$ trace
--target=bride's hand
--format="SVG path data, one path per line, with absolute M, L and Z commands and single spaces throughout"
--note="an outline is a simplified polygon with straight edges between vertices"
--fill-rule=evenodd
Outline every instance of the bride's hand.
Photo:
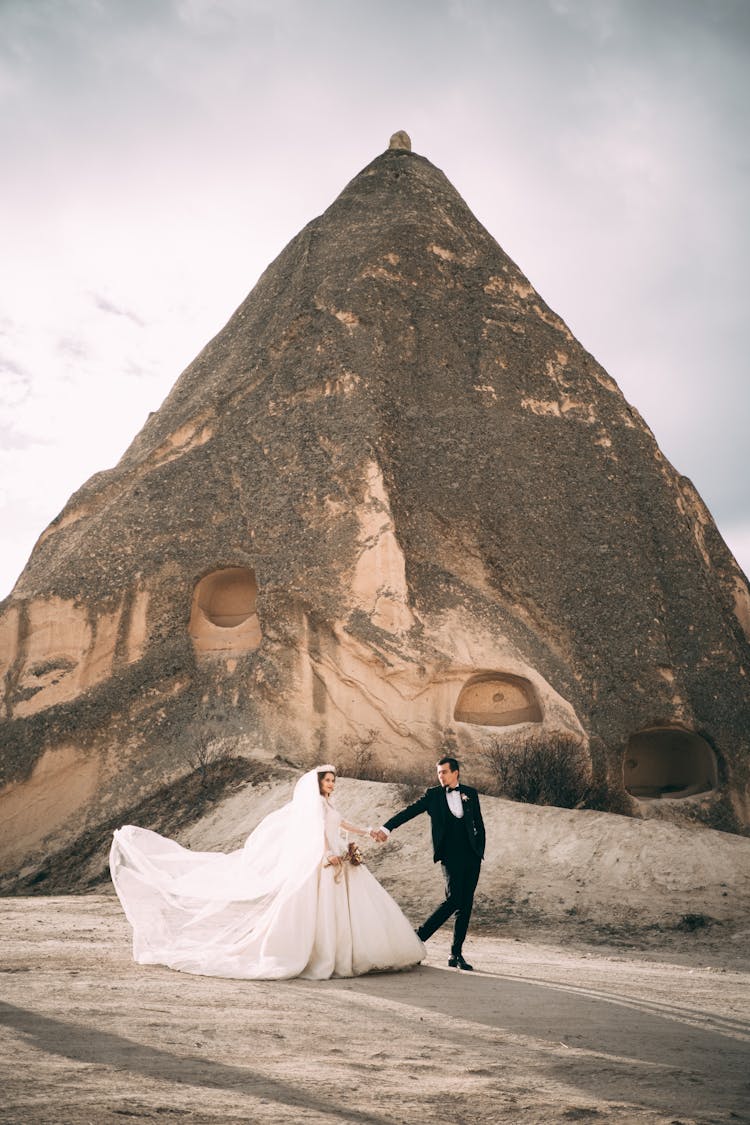
M 329 864 L 333 866 L 338 866 L 341 864 L 341 860 L 339 856 L 335 855 L 330 855 L 328 859 Z

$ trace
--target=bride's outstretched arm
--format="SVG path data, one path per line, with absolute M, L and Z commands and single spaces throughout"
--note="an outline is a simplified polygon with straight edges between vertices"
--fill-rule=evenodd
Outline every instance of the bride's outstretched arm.
M 368 835 L 374 838 L 374 830 L 372 826 L 360 827 L 352 824 L 342 819 L 341 826 L 347 832 L 357 835 Z

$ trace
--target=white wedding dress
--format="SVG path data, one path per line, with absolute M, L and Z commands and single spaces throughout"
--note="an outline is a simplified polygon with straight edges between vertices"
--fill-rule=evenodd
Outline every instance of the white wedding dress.
M 259 979 L 352 977 L 373 971 L 404 969 L 418 964 L 427 952 L 400 908 L 364 865 L 327 865 L 327 857 L 347 851 L 341 815 L 329 799 L 319 796 L 318 771 L 334 771 L 332 766 L 320 766 L 304 775 L 296 785 L 292 801 L 264 819 L 239 850 L 228 854 L 193 852 L 149 830 L 128 825 L 115 832 L 110 855 L 110 868 L 114 885 L 133 931 L 133 956 L 138 963 L 163 965 L 189 973 L 243 979 Z

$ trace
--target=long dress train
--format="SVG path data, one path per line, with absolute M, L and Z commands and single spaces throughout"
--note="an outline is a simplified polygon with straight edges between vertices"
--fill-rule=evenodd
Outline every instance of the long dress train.
M 341 815 L 329 799 L 319 796 L 317 772 L 334 769 L 322 765 L 304 775 L 296 785 L 292 801 L 264 819 L 239 850 L 231 853 L 193 852 L 156 833 L 129 824 L 115 832 L 110 855 L 111 877 L 133 931 L 133 956 L 138 963 L 165 965 L 185 972 L 242 979 L 259 979 L 351 977 L 373 971 L 403 969 L 418 964 L 426 952 L 400 908 L 364 865 L 327 865 L 327 856 L 344 854 L 346 847 Z

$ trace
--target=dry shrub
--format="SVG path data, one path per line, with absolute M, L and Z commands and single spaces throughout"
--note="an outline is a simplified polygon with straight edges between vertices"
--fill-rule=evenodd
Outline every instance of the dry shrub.
M 534 735 L 521 742 L 504 743 L 497 739 L 488 739 L 482 744 L 484 760 L 493 779 L 494 794 L 522 803 L 569 808 L 582 807 L 590 788 L 590 763 L 582 742 L 563 732 Z
M 429 785 L 435 783 L 426 779 L 424 771 L 419 768 L 412 771 L 399 773 L 398 782 L 399 799 L 406 805 L 412 804 L 422 796 Z
M 380 733 L 375 729 L 369 729 L 365 735 L 347 735 L 342 738 L 340 758 L 338 769 L 340 773 L 353 778 L 362 780 L 381 781 L 389 780 L 383 767 L 376 761 L 374 748 Z
M 438 757 L 436 758 L 436 762 L 443 757 L 452 757 L 460 761 L 459 747 L 456 733 L 452 728 L 448 727 L 442 733 L 439 749 Z
M 399 788 L 399 797 L 406 804 L 410 804 L 423 794 L 428 784 L 423 767 L 409 769 L 399 768 L 397 773 L 382 766 L 376 759 L 375 748 L 380 733 L 374 729 L 369 729 L 365 735 L 347 735 L 342 738 L 339 766 L 339 774 L 361 780 L 396 783 Z
M 201 786 L 205 788 L 209 785 L 212 775 L 218 766 L 230 756 L 223 747 L 220 740 L 208 734 L 202 733 L 196 737 L 192 750 L 187 756 L 187 760 L 192 770 L 199 776 Z
M 221 771 L 226 760 L 243 756 L 242 750 L 245 740 L 235 715 L 228 715 L 218 703 L 202 709 L 187 729 L 182 740 L 183 758 L 191 771 L 196 773 L 203 788 L 211 787 L 214 773 Z
M 606 778 L 600 778 L 591 782 L 586 792 L 580 807 L 592 811 L 606 812 L 629 816 L 633 816 L 633 801 L 623 789 L 616 786 Z

